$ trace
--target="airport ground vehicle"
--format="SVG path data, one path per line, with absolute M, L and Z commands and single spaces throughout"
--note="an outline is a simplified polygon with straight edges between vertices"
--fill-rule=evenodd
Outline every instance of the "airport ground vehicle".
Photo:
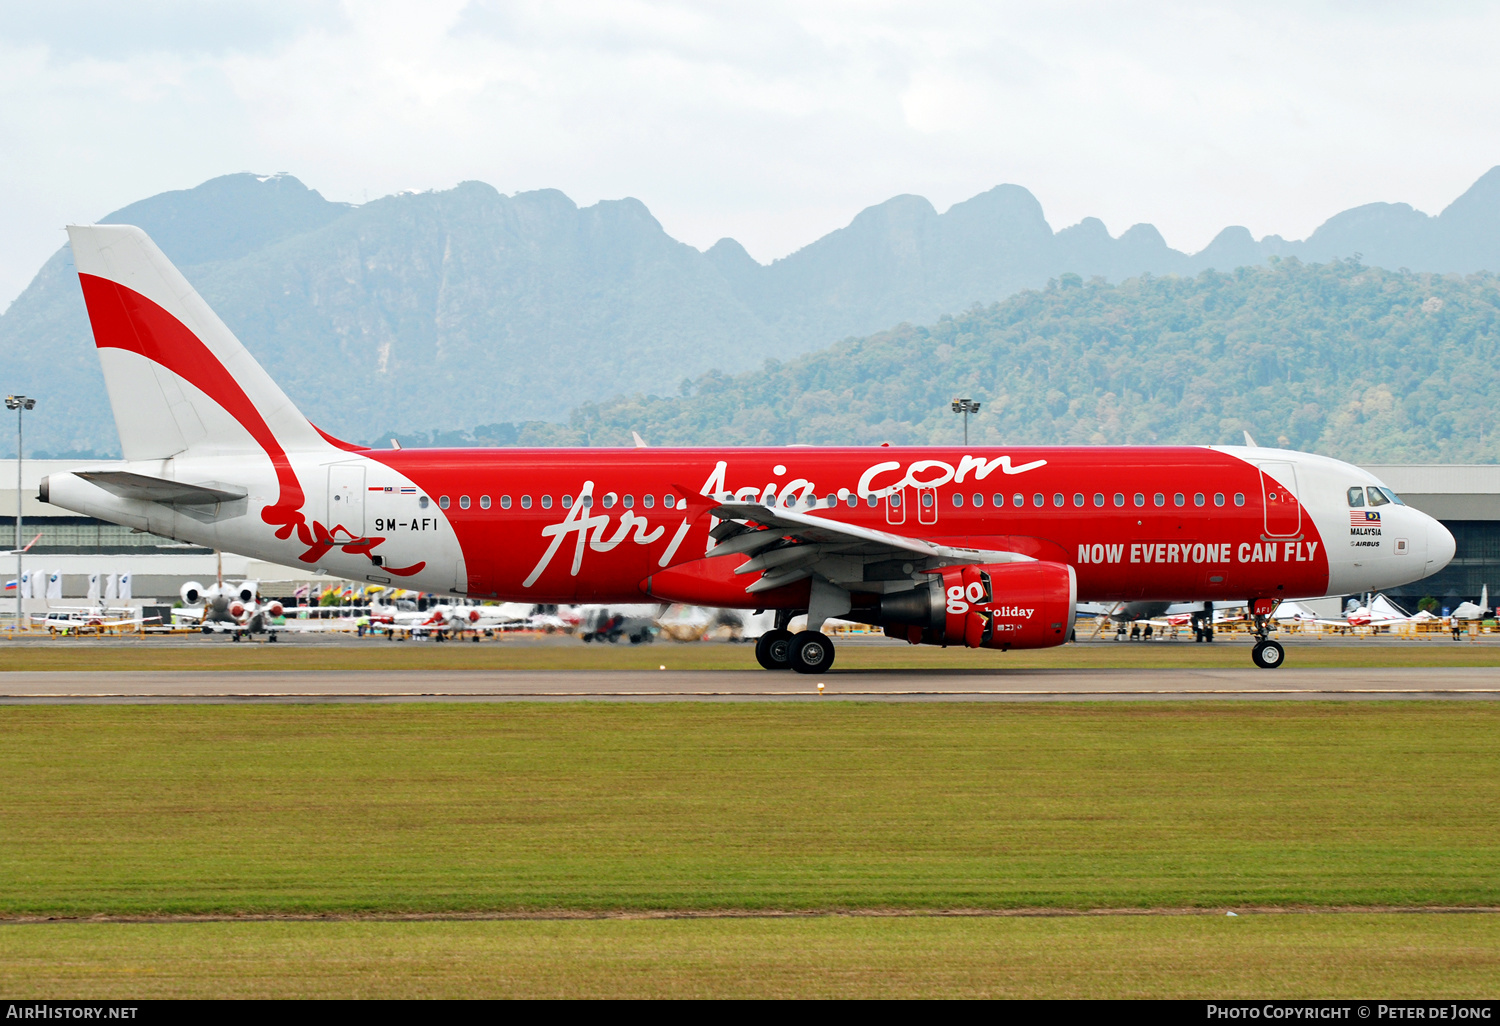
M 1258 635 L 1256 665 L 1276 667 L 1284 652 L 1270 636 L 1272 612 L 1280 599 L 1377 590 L 1433 574 L 1454 556 L 1454 539 L 1436 520 L 1403 504 L 1371 475 L 1349 464 L 1309 454 L 1251 447 L 869 448 L 382 450 L 342 442 L 311 425 L 140 228 L 98 224 L 68 229 L 126 461 L 43 480 L 42 501 L 161 535 L 384 585 L 534 603 L 676 602 L 778 612 L 778 626 L 756 644 L 762 666 L 817 673 L 832 666 L 834 644 L 818 630 L 831 617 L 876 624 L 914 643 L 1009 649 L 1055 646 L 1069 639 L 1077 602 L 1248 598 Z M 805 611 L 809 629 L 793 636 L 785 625 Z

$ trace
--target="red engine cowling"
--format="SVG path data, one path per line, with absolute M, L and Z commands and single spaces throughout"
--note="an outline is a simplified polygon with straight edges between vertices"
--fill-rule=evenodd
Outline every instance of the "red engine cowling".
M 1076 579 L 1071 567 L 1062 563 L 1036 561 L 1001 564 L 966 565 L 933 572 L 941 580 L 941 616 L 933 615 L 926 630 L 915 625 L 901 632 L 914 643 L 948 644 L 1007 649 L 1052 647 L 1066 642 L 1072 631 L 1077 596 Z

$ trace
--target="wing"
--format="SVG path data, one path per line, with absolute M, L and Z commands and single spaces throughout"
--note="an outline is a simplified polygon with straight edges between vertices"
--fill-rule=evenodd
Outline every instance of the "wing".
M 745 557 L 735 574 L 762 574 L 745 589 L 752 594 L 777 588 L 815 575 L 842 587 L 858 584 L 861 589 L 877 591 L 910 589 L 922 570 L 951 565 L 1031 561 L 1035 558 L 1012 551 L 953 547 L 895 533 L 843 523 L 831 517 L 816 515 L 816 510 L 835 510 L 824 501 L 807 513 L 753 503 L 720 503 L 709 512 L 724 521 L 712 531 L 718 542 L 707 557 Z M 895 588 L 882 587 L 883 577 L 870 577 L 871 570 L 894 562 L 887 579 Z

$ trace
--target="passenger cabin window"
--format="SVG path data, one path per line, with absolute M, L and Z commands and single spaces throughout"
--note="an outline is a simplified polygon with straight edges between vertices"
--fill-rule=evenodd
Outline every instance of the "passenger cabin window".
M 1181 507 L 1185 505 L 1185 497 L 1183 493 L 1174 493 L 1174 505 L 1177 507 Z
M 830 508 L 835 507 L 838 503 L 838 496 L 830 493 L 825 498 L 825 505 Z
M 1194 502 L 1195 506 L 1201 507 L 1205 505 L 1205 498 L 1204 493 L 1194 493 Z
M 875 508 L 878 504 L 878 500 L 876 496 L 872 494 L 867 494 L 866 498 L 867 506 L 870 508 Z
M 584 508 L 588 509 L 592 508 L 593 502 L 593 496 L 588 494 L 582 495 L 580 501 Z
M 1143 493 L 1135 493 L 1133 499 L 1134 505 L 1139 508 L 1145 506 L 1145 497 Z
M 1033 505 L 1037 507 L 1041 507 L 1045 505 L 1045 496 L 1041 493 L 1034 493 L 1033 498 Z
M 1349 488 L 1347 493 L 1348 499 L 1348 506 L 1356 508 L 1363 507 L 1365 504 L 1364 488 L 1357 486 Z
M 564 509 L 568 509 L 572 507 L 573 499 L 571 495 L 564 494 L 561 498 L 561 504 Z
M 1021 493 L 1014 493 L 1013 498 L 1012 496 L 1013 505 L 1019 508 L 1025 506 L 1025 496 Z M 999 496 L 997 492 L 997 499 Z
M 1085 505 L 1085 497 L 1083 493 L 1075 493 L 1073 497 L 1073 506 L 1080 508 Z
M 500 504 L 502 509 L 510 509 L 512 505 L 512 501 L 510 495 L 501 495 Z
M 1244 493 L 1235 493 L 1234 498 L 1234 504 L 1238 507 L 1243 507 L 1246 501 Z
M 544 509 L 552 509 L 552 497 L 549 495 L 543 495 L 541 498 L 541 507 Z
M 1389 504 L 1390 500 L 1381 488 L 1370 486 L 1367 490 L 1369 497 L 1369 505 L 1373 507 Z
M 1113 497 L 1113 503 L 1116 508 L 1125 506 L 1125 497 L 1123 493 L 1115 493 Z
M 471 504 L 470 497 L 466 495 L 462 495 L 459 500 L 459 505 L 461 509 L 469 509 Z
M 524 509 L 530 509 L 532 506 L 532 498 L 528 495 L 523 495 L 521 498 L 521 507 Z
M 652 494 L 643 495 L 642 502 L 643 507 L 648 509 L 653 508 L 655 500 Z
M 633 495 L 627 494 L 623 496 L 621 503 L 625 509 L 631 509 L 634 505 L 634 499 Z
M 439 508 L 447 510 L 450 506 L 450 500 L 448 496 L 444 495 L 439 498 Z
M 856 508 L 858 504 L 858 497 L 852 493 L 849 493 L 846 498 L 846 504 L 851 508 Z
M 1096 508 L 1102 508 L 1105 504 L 1105 496 L 1101 493 L 1095 493 L 1093 499 L 1093 503 Z
M 994 493 L 992 497 L 992 502 L 995 507 L 999 508 L 1005 506 L 1005 496 L 1001 493 Z M 1018 494 L 1014 497 L 1017 505 L 1023 505 L 1023 497 Z M 976 494 L 975 498 L 978 500 L 983 497 Z M 982 505 L 982 502 L 976 501 L 976 505 Z
M 1155 493 L 1153 497 L 1153 502 L 1156 507 L 1163 507 L 1166 501 L 1164 493 Z
M 487 495 L 482 495 L 479 501 L 480 509 L 491 509 L 491 498 Z
M 1065 503 L 1064 493 L 1054 493 L 1053 498 L 1053 506 L 1059 508 L 1063 507 Z
M 615 493 L 609 491 L 603 498 L 603 506 L 607 509 L 613 508 L 617 500 Z
M 429 499 L 426 495 L 419 496 L 418 502 L 419 508 L 424 509 L 429 508 Z
M 934 505 L 934 498 L 932 492 L 924 489 L 921 494 L 922 506 L 930 508 Z
M 952 503 L 955 507 L 962 507 L 964 504 L 964 497 L 962 493 L 956 493 L 953 494 Z
M 1215 493 L 1214 498 L 1214 506 L 1221 507 L 1225 505 L 1225 497 L 1223 493 Z
M 980 493 L 974 493 L 972 497 L 973 505 L 981 508 L 984 504 L 984 496 Z M 995 505 L 1003 505 L 1003 496 L 997 495 Z

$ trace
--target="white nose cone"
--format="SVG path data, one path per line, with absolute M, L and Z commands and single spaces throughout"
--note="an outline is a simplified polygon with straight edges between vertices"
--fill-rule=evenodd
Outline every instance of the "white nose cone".
M 1435 519 L 1427 517 L 1426 544 L 1427 562 L 1425 575 L 1431 575 L 1441 570 L 1451 562 L 1456 552 L 1456 542 L 1450 531 Z

